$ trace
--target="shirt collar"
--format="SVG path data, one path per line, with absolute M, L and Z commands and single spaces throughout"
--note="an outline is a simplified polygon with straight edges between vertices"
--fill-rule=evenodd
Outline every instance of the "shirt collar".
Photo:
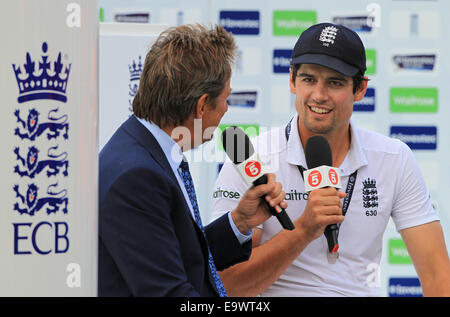
M 361 145 L 360 139 L 357 130 L 358 128 L 351 118 L 350 120 L 350 126 L 351 140 L 350 149 L 348 153 L 340 167 L 340 171 L 342 176 L 349 175 L 363 166 L 367 165 L 368 163 L 367 159 Z
M 363 166 L 368 164 L 366 157 L 362 149 L 357 131 L 357 127 L 351 118 L 350 123 L 351 142 L 350 149 L 340 167 L 341 176 L 349 175 Z M 298 130 L 298 114 L 296 114 L 290 122 L 290 134 L 287 143 L 287 162 L 294 165 L 299 165 L 307 168 L 305 155 Z
M 303 147 L 302 146 L 298 130 L 298 113 L 294 115 L 294 116 L 290 122 L 289 121 L 290 129 L 289 138 L 287 142 L 287 162 L 294 165 L 300 165 L 307 169 L 307 166 Z
M 178 169 L 183 158 L 183 153 L 181 149 L 177 143 L 163 130 L 158 126 L 152 122 L 150 122 L 144 119 L 135 117 L 142 124 L 150 131 L 157 141 L 161 147 L 171 167 L 174 172 Z

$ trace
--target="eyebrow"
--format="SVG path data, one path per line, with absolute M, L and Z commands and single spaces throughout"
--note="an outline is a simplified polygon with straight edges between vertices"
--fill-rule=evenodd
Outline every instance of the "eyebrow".
M 335 80 L 344 82 L 348 82 L 348 80 L 343 76 L 331 76 L 333 77 L 328 77 L 327 80 Z M 315 76 L 311 74 L 303 72 L 296 75 L 299 77 L 309 77 L 314 78 Z

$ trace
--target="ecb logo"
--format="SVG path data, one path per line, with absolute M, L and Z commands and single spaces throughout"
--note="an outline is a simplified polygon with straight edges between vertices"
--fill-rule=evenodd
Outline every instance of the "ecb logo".
M 29 111 L 26 123 L 20 116 L 20 110 L 16 110 L 14 114 L 20 126 L 15 129 L 15 135 L 19 136 L 22 140 L 27 139 L 33 141 L 43 133 L 48 130 L 47 136 L 48 140 L 53 138 L 57 138 L 60 134 L 60 132 L 64 132 L 63 137 L 68 140 L 68 133 L 69 125 L 67 122 L 67 115 L 64 115 L 58 118 L 55 118 L 54 115 L 58 110 L 58 108 L 50 111 L 48 115 L 48 120 L 50 121 L 39 123 L 39 117 L 40 113 L 34 108 L 29 110 Z
M 140 78 L 142 72 L 142 68 L 143 66 L 141 62 L 141 56 L 139 56 L 139 60 L 137 64 L 135 60 L 133 60 L 133 62 L 129 67 L 130 76 L 129 91 L 129 98 L 130 96 L 129 103 L 130 107 L 129 108 L 130 112 L 132 112 L 132 106 L 133 100 L 138 90 Z
M 18 142 L 13 149 L 15 159 L 12 168 L 13 174 L 16 178 L 11 190 L 15 201 L 11 209 L 25 221 L 13 223 L 14 237 L 14 243 L 13 247 L 15 255 L 34 254 L 66 253 L 69 249 L 69 224 L 63 221 L 56 221 L 56 216 L 68 214 L 69 198 L 66 186 L 69 173 L 69 154 L 65 149 L 69 136 L 69 115 L 59 107 L 51 104 L 55 102 L 66 104 L 68 99 L 67 90 L 71 67 L 71 63 L 63 63 L 67 58 L 67 54 L 58 53 L 53 58 L 49 52 L 49 45 L 44 41 L 41 46 L 42 56 L 37 60 L 33 60 L 32 53 L 26 51 L 24 64 L 11 64 L 17 82 L 18 92 L 17 105 L 12 118 L 16 124 L 13 135 L 17 137 Z
M 14 205 L 14 210 L 19 212 L 21 214 L 27 214 L 31 216 L 34 216 L 36 212 L 40 211 L 43 207 L 47 206 L 46 210 L 48 214 L 55 213 L 62 208 L 62 212 L 66 214 L 67 210 L 68 198 L 66 197 L 67 193 L 65 189 L 58 192 L 53 192 L 52 188 L 57 186 L 57 183 L 50 185 L 47 189 L 47 195 L 49 196 L 38 198 L 38 187 L 33 183 L 29 185 L 26 192 L 26 196 L 22 195 L 19 190 L 19 185 L 14 185 L 13 188 L 16 194 L 16 197 L 20 198 L 22 204 L 16 203 Z
M 39 151 L 34 145 L 29 147 L 28 152 L 25 158 L 20 155 L 18 146 L 14 150 L 16 157 L 20 164 L 17 164 L 14 168 L 14 172 L 22 177 L 27 176 L 33 178 L 47 168 L 47 172 L 46 174 L 48 177 L 56 175 L 62 170 L 62 174 L 67 177 L 68 175 L 67 167 L 68 168 L 67 152 L 63 152 L 59 154 L 56 154 L 50 150 L 57 151 L 58 146 L 51 147 L 48 151 L 47 155 L 50 159 L 43 160 L 39 160 L 38 156 Z

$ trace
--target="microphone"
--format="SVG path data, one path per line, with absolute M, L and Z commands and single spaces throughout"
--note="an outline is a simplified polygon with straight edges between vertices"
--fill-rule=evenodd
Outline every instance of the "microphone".
M 236 168 L 248 185 L 252 184 L 256 186 L 267 183 L 267 167 L 264 165 L 255 151 L 249 137 L 245 134 L 243 130 L 235 126 L 233 126 L 226 129 L 222 134 L 222 144 L 227 155 L 234 164 Z M 271 214 L 277 218 L 283 228 L 289 230 L 293 230 L 295 227 L 285 210 L 285 209 L 278 205 L 273 207 L 264 199 L 263 199 Z
M 330 187 L 341 188 L 341 184 L 338 170 L 332 166 L 332 151 L 326 138 L 322 136 L 313 136 L 308 139 L 305 148 L 305 156 L 308 168 L 308 170 L 304 172 L 305 188 L 307 192 L 319 188 Z M 339 228 L 337 224 L 330 224 L 325 229 L 324 233 L 327 240 L 329 253 L 337 253 L 339 248 L 338 239 Z

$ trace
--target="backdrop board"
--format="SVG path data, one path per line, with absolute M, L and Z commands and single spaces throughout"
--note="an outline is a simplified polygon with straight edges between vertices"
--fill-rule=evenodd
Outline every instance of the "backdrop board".
M 117 21 L 125 19 L 139 19 L 151 23 L 169 23 L 173 25 L 196 22 L 207 24 L 221 24 L 234 35 L 238 46 L 238 56 L 231 83 L 232 93 L 228 101 L 230 106 L 222 121 L 215 138 L 187 155 L 198 172 L 193 174 L 197 195 L 204 224 L 210 222 L 212 201 L 215 196 L 222 194 L 221 188 L 215 188 L 215 180 L 222 162 L 226 156 L 218 143 L 220 131 L 232 124 L 240 125 L 251 135 L 255 135 L 273 127 L 285 125 L 296 111 L 294 105 L 295 96 L 289 93 L 289 65 L 293 47 L 301 32 L 314 23 L 332 22 L 350 27 L 358 33 L 366 47 L 367 67 L 366 75 L 370 78 L 367 92 L 363 100 L 354 105 L 353 120 L 358 125 L 402 140 L 412 149 L 430 192 L 433 204 L 439 215 L 449 251 L 450 247 L 450 205 L 446 197 L 450 191 L 450 126 L 447 122 L 450 117 L 450 91 L 448 87 L 450 68 L 450 42 L 445 31 L 450 29 L 450 20 L 445 17 L 450 8 L 450 0 L 350 0 L 342 1 L 328 0 L 308 1 L 286 0 L 230 0 L 226 1 L 204 0 L 135 0 L 131 1 L 111 0 L 98 0 L 102 16 L 105 21 Z M 392 221 L 390 221 L 383 237 L 382 255 L 381 262 L 367 268 L 372 286 L 378 287 L 382 296 L 421 296 L 421 288 L 409 255 Z
M 132 102 L 139 86 L 139 82 L 146 55 L 149 49 L 158 36 L 160 32 L 167 28 L 167 25 L 140 24 L 138 23 L 100 23 L 99 58 L 99 144 L 100 146 L 100 151 L 115 131 L 132 113 Z
M 99 62 L 99 140 L 100 151 L 115 131 L 132 113 L 132 102 L 139 86 L 139 82 L 146 55 L 151 46 L 163 30 L 167 29 L 170 25 L 162 24 L 122 23 L 100 23 Z M 200 188 L 201 168 L 201 162 L 192 161 L 194 151 L 189 151 L 185 156 L 189 160 L 192 175 L 196 184 L 196 188 Z M 199 194 L 198 199 L 200 204 L 205 204 L 209 196 Z
M 97 245 L 98 165 L 97 161 L 98 79 L 97 74 L 98 42 L 97 2 L 89 0 L 0 0 L 0 30 L 2 45 L 0 63 L 0 102 L 2 109 L 0 120 L 2 154 L 0 158 L 0 189 L 2 198 L 0 202 L 0 296 L 95 296 L 97 292 Z

